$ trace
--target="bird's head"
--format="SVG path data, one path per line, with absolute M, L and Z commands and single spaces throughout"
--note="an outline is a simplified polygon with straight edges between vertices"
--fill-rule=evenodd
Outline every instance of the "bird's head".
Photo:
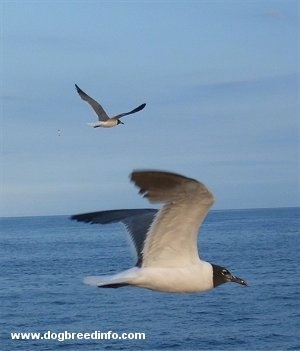
M 213 283 L 214 287 L 218 287 L 217 286 L 227 282 L 234 282 L 239 284 L 242 285 L 248 286 L 248 285 L 245 280 L 237 277 L 231 274 L 227 268 L 212 264 L 213 270 Z
M 117 123 L 117 125 L 121 124 L 125 124 L 120 120 L 118 118 Z

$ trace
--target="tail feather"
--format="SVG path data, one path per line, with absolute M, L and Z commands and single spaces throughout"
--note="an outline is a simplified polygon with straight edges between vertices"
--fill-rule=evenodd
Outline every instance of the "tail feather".
M 99 284 L 98 288 L 117 288 L 131 285 L 127 283 L 110 283 L 112 284 L 100 285 Z
M 99 287 L 108 288 L 118 288 L 124 286 L 131 285 L 135 285 L 134 282 L 136 277 L 138 276 L 140 269 L 136 267 L 132 268 L 116 274 L 111 275 L 95 276 L 89 276 L 84 278 L 84 283 L 88 285 Z
M 100 127 L 102 125 L 98 122 L 89 122 L 86 124 L 94 128 Z
M 85 277 L 83 282 L 88 285 L 95 286 L 101 288 L 118 288 L 124 286 L 131 285 L 121 279 L 116 279 L 112 276 L 108 275 L 105 276 L 93 276 Z

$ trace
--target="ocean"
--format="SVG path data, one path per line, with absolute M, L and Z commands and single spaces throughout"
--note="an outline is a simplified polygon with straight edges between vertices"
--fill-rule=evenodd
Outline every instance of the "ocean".
M 300 208 L 211 211 L 203 224 L 199 238 L 200 252 L 202 259 L 227 267 L 233 274 L 243 278 L 248 282 L 249 287 L 228 283 L 206 293 L 190 294 L 175 294 L 155 292 L 144 289 L 125 287 L 117 289 L 99 289 L 84 285 L 81 280 L 86 276 L 118 272 L 131 267 L 134 262 L 124 229 L 120 224 L 92 225 L 72 221 L 66 216 L 1 218 L 0 236 L 1 240 L 0 253 L 1 270 L 0 287 L 0 318 L 0 350 L 204 350 L 300 350 L 299 254 Z

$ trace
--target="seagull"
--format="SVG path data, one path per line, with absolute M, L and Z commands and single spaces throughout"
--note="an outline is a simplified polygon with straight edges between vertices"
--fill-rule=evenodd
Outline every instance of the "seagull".
M 134 267 L 113 275 L 86 277 L 84 283 L 102 288 L 117 288 L 125 286 L 134 286 L 162 292 L 191 293 L 207 291 L 227 282 L 233 282 L 247 286 L 246 281 L 230 273 L 227 268 L 201 260 L 198 253 L 197 242 L 199 228 L 214 201 L 214 197 L 204 184 L 196 180 L 178 174 L 153 170 L 138 170 L 132 172 L 130 176 L 131 181 L 139 188 L 139 193 L 148 199 L 150 203 L 164 203 L 163 207 L 159 210 L 151 208 L 145 209 L 125 209 L 104 211 L 73 215 L 71 219 L 76 221 L 97 224 L 104 224 L 118 222 L 122 222 L 129 233 L 135 247 L 137 256 L 137 261 Z
M 144 103 L 129 112 L 123 113 L 120 114 L 110 118 L 107 114 L 103 108 L 97 101 L 92 98 L 79 88 L 77 84 L 75 84 L 76 89 L 81 98 L 89 103 L 97 115 L 99 121 L 90 123 L 87 124 L 95 128 L 100 127 L 105 127 L 107 128 L 116 126 L 119 124 L 125 124 L 119 119 L 127 115 L 129 115 L 137 112 L 143 109 L 147 105 Z

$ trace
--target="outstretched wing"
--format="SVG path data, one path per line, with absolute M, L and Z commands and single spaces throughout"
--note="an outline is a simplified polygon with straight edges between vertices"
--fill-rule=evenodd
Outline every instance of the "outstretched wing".
M 197 241 L 199 228 L 206 215 L 214 201 L 213 196 L 206 186 L 196 180 L 172 173 L 157 171 L 136 171 L 131 174 L 131 179 L 140 190 L 140 193 L 152 203 L 165 203 L 156 215 L 154 220 L 147 234 L 143 250 L 143 267 L 182 267 L 188 265 L 193 264 L 199 260 Z
M 153 209 L 122 209 L 120 210 L 115 210 L 103 211 L 74 215 L 70 218 L 73 220 L 76 220 L 80 222 L 84 222 L 94 224 L 105 224 L 117 222 L 120 222 L 124 224 L 131 238 L 135 248 L 137 256 L 137 261 L 136 265 L 141 267 L 142 261 L 142 253 L 146 236 L 152 222 L 153 222 L 155 215 L 159 210 Z
M 76 89 L 81 98 L 85 101 L 88 102 L 95 112 L 97 114 L 99 121 L 105 121 L 109 119 L 109 118 L 105 111 L 99 103 L 88 95 L 77 86 L 77 84 L 75 84 Z
M 119 115 L 112 117 L 114 118 L 118 118 L 118 119 L 123 117 L 127 115 L 133 114 L 142 110 L 146 105 L 146 103 L 144 103 L 142 104 L 129 112 L 119 114 Z

